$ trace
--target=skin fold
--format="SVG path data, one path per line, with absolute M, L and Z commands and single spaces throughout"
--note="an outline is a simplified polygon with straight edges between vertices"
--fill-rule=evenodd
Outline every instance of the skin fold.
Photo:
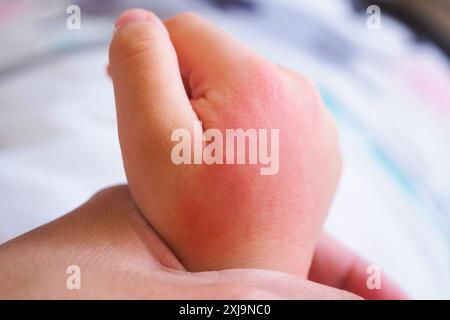
M 111 46 L 109 71 L 114 85 L 120 142 L 128 184 L 103 190 L 69 214 L 0 246 L 0 298 L 52 298 L 237 299 L 352 299 L 356 298 L 395 299 L 405 298 L 404 294 L 383 275 L 381 290 L 369 290 L 366 285 L 368 263 L 323 233 L 322 226 L 338 183 L 341 166 L 336 130 L 332 119 L 311 82 L 297 73 L 274 65 L 205 20 L 193 14 L 182 14 L 164 21 L 147 11 L 135 9 L 126 12 L 118 18 Z M 170 158 L 172 146 L 171 133 L 179 127 L 192 131 L 194 120 L 202 120 L 203 129 L 252 128 L 280 128 L 280 163 L 278 175 L 260 176 L 258 165 L 175 165 Z M 66 268 L 78 264 L 82 273 L 82 290 L 68 290 Z

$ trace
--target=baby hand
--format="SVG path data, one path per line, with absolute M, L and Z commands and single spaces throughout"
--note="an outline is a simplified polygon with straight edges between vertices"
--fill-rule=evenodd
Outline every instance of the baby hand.
M 312 83 L 299 74 L 278 67 L 255 53 L 238 41 L 198 16 L 191 14 L 182 14 L 162 22 L 154 14 L 141 10 L 129 10 L 117 20 L 117 29 L 110 47 L 110 70 L 114 85 L 120 141 L 125 169 L 132 195 L 141 212 L 175 253 L 188 270 L 195 271 L 237 268 L 263 268 L 287 272 L 306 277 L 311 261 L 315 245 L 338 182 L 340 173 L 340 160 L 335 125 Z M 229 156 L 230 152 L 239 153 L 238 140 L 235 147 L 228 148 L 227 131 L 236 133 L 239 128 L 258 140 L 257 152 L 251 148 L 250 138 L 242 151 L 246 153 L 238 164 L 238 154 Z M 189 133 L 192 140 L 192 155 L 180 152 L 181 132 Z M 223 137 L 223 148 L 216 144 L 215 152 L 211 152 L 212 136 L 216 139 Z M 207 141 L 195 140 L 204 134 Z M 173 157 L 178 154 L 186 162 Z

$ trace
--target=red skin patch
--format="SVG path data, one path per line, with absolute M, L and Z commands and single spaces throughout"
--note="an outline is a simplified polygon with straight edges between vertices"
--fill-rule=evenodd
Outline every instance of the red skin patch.
M 269 261 L 273 255 L 274 241 L 283 250 L 283 244 L 292 243 L 298 248 L 296 253 L 291 251 L 291 246 L 284 246 L 286 251 L 280 254 L 287 259 L 303 259 L 310 256 L 313 252 L 301 252 L 304 247 L 306 251 L 312 248 L 304 243 L 313 243 L 323 220 L 336 185 L 336 174 L 332 175 L 327 168 L 331 151 L 326 148 L 323 132 L 324 121 L 321 115 L 321 105 L 318 96 L 311 97 L 311 91 L 303 95 L 291 92 L 280 77 L 264 73 L 253 73 L 251 79 L 242 79 L 244 85 L 220 99 L 221 103 L 213 106 L 218 122 L 225 138 L 225 129 L 248 128 L 280 129 L 280 164 L 278 174 L 273 176 L 261 176 L 259 171 L 260 165 L 216 165 L 196 165 L 195 179 L 187 179 L 183 184 L 176 209 L 180 213 L 179 217 L 184 239 L 183 248 L 178 253 L 182 261 L 192 270 L 201 270 L 219 268 L 221 263 L 229 267 L 249 266 L 244 259 L 251 263 L 254 255 L 263 256 Z M 291 273 L 295 270 L 283 270 Z

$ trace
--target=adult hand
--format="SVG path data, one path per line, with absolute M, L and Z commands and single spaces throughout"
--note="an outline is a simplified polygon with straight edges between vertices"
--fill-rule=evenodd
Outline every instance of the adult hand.
M 356 298 L 352 294 L 321 285 L 284 273 L 253 269 L 240 269 L 211 272 L 191 273 L 186 270 L 137 209 L 127 186 L 118 186 L 101 191 L 83 205 L 67 215 L 0 246 L 0 299 L 184 299 L 339 299 Z M 71 276 L 65 272 L 72 264 L 80 267 L 80 290 L 68 290 L 67 279 Z

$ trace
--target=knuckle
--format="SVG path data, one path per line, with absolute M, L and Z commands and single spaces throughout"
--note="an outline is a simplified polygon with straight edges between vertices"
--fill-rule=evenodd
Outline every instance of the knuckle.
M 251 99 L 257 97 L 267 105 L 271 104 L 276 105 L 276 102 L 280 95 L 283 91 L 280 73 L 273 64 L 269 61 L 257 56 L 249 56 L 240 63 L 238 67 L 241 75 L 237 81 L 246 94 L 240 94 L 240 96 L 248 97 L 249 101 L 245 101 L 249 106 L 252 105 Z
M 255 81 L 259 85 L 266 89 L 268 88 L 272 88 L 276 83 L 279 79 L 279 73 L 276 68 L 271 62 L 260 57 L 256 56 L 257 57 L 249 57 L 245 63 L 248 73 L 250 76 L 251 80 Z
M 166 23 L 173 25 L 178 25 L 182 26 L 188 24 L 195 24 L 200 22 L 204 19 L 198 14 L 194 12 L 191 12 L 187 11 L 189 12 L 184 12 L 176 15 L 168 19 Z

